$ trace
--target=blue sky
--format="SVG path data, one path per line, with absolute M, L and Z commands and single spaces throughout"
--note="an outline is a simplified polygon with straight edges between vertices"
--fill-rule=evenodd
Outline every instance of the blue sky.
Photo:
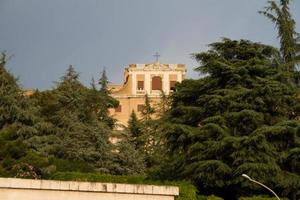
M 197 78 L 198 74 L 192 70 L 198 65 L 191 57 L 191 53 L 206 51 L 208 44 L 219 40 L 223 37 L 234 39 L 247 39 L 272 45 L 278 46 L 277 33 L 272 23 L 257 12 L 267 5 L 267 0 L 133 0 L 0 0 L 0 51 L 4 51 L 13 56 L 6 67 L 15 75 L 19 77 L 20 84 L 25 88 L 49 89 L 54 86 L 54 81 L 58 81 L 71 63 L 80 74 L 81 80 L 87 86 L 93 76 L 97 80 L 104 66 L 112 83 L 121 83 L 123 79 L 123 69 L 125 65 L 132 63 L 150 63 L 156 59 L 152 56 L 157 50 L 161 55 L 160 60 L 164 63 L 186 63 L 189 78 Z M 297 31 L 300 32 L 300 0 L 293 0 L 290 5 L 293 16 L 297 24 Z

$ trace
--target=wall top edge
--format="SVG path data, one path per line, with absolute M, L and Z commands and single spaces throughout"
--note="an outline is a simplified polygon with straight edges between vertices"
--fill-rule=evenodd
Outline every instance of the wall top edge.
M 175 196 L 179 196 L 179 188 L 175 186 L 166 186 L 148 185 L 128 184 L 112 183 L 90 182 L 67 181 L 47 180 L 24 179 L 16 178 L 0 178 L 0 188 L 26 189 L 51 190 L 74 191 L 100 192 L 105 193 L 120 193 L 139 194 L 160 195 Z

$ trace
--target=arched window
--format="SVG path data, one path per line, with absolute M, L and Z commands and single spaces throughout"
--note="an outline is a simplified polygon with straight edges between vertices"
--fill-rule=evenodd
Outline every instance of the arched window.
M 156 76 L 152 77 L 152 90 L 162 90 L 162 78 L 159 76 Z

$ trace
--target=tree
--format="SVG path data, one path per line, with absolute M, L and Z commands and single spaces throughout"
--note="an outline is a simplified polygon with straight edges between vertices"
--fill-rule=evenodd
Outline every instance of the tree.
M 170 103 L 171 105 L 170 99 L 165 93 L 164 91 L 161 91 L 160 100 L 157 104 L 155 109 L 157 114 L 161 117 L 170 109 Z
M 143 133 L 142 131 L 143 129 L 142 123 L 139 121 L 134 111 L 131 112 L 130 118 L 128 122 L 128 127 L 123 130 L 115 130 L 113 135 L 111 136 L 119 138 L 118 142 L 114 143 L 112 153 L 111 161 L 109 165 L 110 171 L 112 174 L 125 175 L 140 175 L 145 173 L 145 160 L 143 151 L 144 147 L 144 143 L 141 137 Z
M 108 79 L 106 75 L 106 71 L 105 68 L 104 68 L 101 74 L 101 78 L 99 79 L 100 91 L 101 92 L 106 93 L 107 95 L 108 91 L 108 82 L 109 84 Z
M 92 79 L 91 87 L 87 92 L 86 101 L 85 99 L 86 105 L 86 107 L 90 109 L 89 113 L 91 113 L 95 114 L 98 119 L 106 124 L 111 128 L 113 128 L 115 124 L 115 119 L 112 118 L 109 114 L 109 108 L 114 108 L 118 106 L 119 102 L 115 99 L 110 96 L 108 92 L 99 91 L 96 86 L 93 80 Z
M 26 96 L 18 85 L 16 79 L 4 68 L 7 61 L 7 56 L 3 53 L 0 59 L 0 164 L 0 176 L 11 176 L 25 178 L 46 178 L 53 173 L 57 171 L 69 171 L 92 172 L 96 171 L 117 174 L 139 174 L 144 172 L 144 160 L 143 155 L 136 150 L 132 140 L 127 139 L 118 144 L 117 149 L 108 142 L 109 135 L 111 135 L 114 121 L 108 114 L 107 109 L 118 104 L 116 100 L 109 96 L 107 92 L 102 92 L 97 89 L 94 80 L 91 84 L 91 88 L 84 87 L 79 80 L 79 75 L 75 70 L 73 66 L 69 66 L 66 72 L 56 84 L 55 89 L 44 91 L 37 91 L 30 97 Z M 121 153 L 116 154 L 116 150 Z
M 142 129 L 142 124 L 138 119 L 134 111 L 133 110 L 128 121 L 128 132 L 130 135 L 132 141 L 135 146 L 135 149 L 140 149 L 142 145 L 141 138 L 140 138 L 142 135 L 143 134 Z
M 120 175 L 143 175 L 145 172 L 145 165 L 144 154 L 140 151 L 141 150 L 136 148 L 136 144 L 132 141 L 132 139 L 130 135 L 126 136 L 128 137 L 123 137 L 121 141 L 115 144 L 114 149 L 114 150 L 111 157 L 111 161 L 109 165 L 110 173 Z
M 300 124 L 295 122 L 300 114 L 300 102 L 297 96 L 297 88 L 287 82 L 282 81 L 282 74 L 276 60 L 278 53 L 276 49 L 270 46 L 243 40 L 238 41 L 226 39 L 222 41 L 211 44 L 209 51 L 195 54 L 194 58 L 201 64 L 196 70 L 208 75 L 197 80 L 186 80 L 176 86 L 176 90 L 172 96 L 172 106 L 166 117 L 166 127 L 161 132 L 165 134 L 165 143 L 169 157 L 162 162 L 163 170 L 170 175 L 169 179 L 187 178 L 193 181 L 202 192 L 219 194 L 226 199 L 234 199 L 240 196 L 265 192 L 260 188 L 244 181 L 240 176 L 245 173 L 275 188 L 277 192 L 284 191 L 292 198 L 298 198 L 296 188 L 300 180 L 298 173 L 287 166 L 298 166 L 294 152 L 299 148 L 299 137 L 296 133 Z M 287 179 L 293 180 L 291 184 L 287 184 Z
M 111 116 L 110 118 L 108 109 L 111 108 L 116 108 L 119 104 L 119 102 L 110 96 L 109 97 L 108 84 L 109 82 L 107 77 L 105 69 L 104 68 L 101 74 L 101 78 L 99 80 L 100 89 L 99 91 L 102 97 L 103 97 L 102 101 L 99 101 L 98 112 L 98 117 L 102 120 L 106 122 L 111 128 L 114 126 L 115 121 Z M 96 92 L 96 90 L 93 91 Z
M 39 121 L 36 115 L 36 110 L 33 106 L 29 98 L 24 95 L 18 84 L 16 79 L 5 68 L 8 57 L 5 53 L 2 53 L 0 59 L 0 147 L 1 145 L 0 154 L 0 175 L 5 176 L 24 177 L 37 178 L 41 176 L 41 170 L 44 165 L 40 165 L 39 161 L 43 160 L 42 156 L 33 153 L 27 141 L 38 133 L 38 128 L 36 125 Z M 35 161 L 28 159 L 29 155 L 35 155 Z
M 260 11 L 258 12 L 262 14 L 271 20 L 275 25 L 278 30 L 278 37 L 280 40 L 280 50 L 283 61 L 286 65 L 285 64 L 286 69 L 283 70 L 288 72 L 292 71 L 295 71 L 295 58 L 297 51 L 296 36 L 298 35 L 295 30 L 295 22 L 291 15 L 289 7 L 290 0 L 280 0 L 280 4 L 279 5 L 274 1 L 268 1 L 269 6 L 265 7 L 265 11 Z
M 143 108 L 141 112 L 142 116 L 144 120 L 149 120 L 151 119 L 151 115 L 153 115 L 155 111 L 153 107 L 152 107 L 150 103 L 150 99 L 147 93 L 145 96 L 145 103 Z
M 92 84 L 92 88 L 87 88 L 80 83 L 78 74 L 72 66 L 70 66 L 65 74 L 57 84 L 53 90 L 38 93 L 33 96 L 36 103 L 36 106 L 40 108 L 40 117 L 45 120 L 49 128 L 40 132 L 41 137 L 31 140 L 31 145 L 37 149 L 40 146 L 44 146 L 48 148 L 40 148 L 43 153 L 62 159 L 74 161 L 82 161 L 90 164 L 96 169 L 100 171 L 108 172 L 108 167 L 107 165 L 109 160 L 111 147 L 107 140 L 111 130 L 108 123 L 100 117 L 98 112 L 103 109 L 107 109 L 107 107 L 101 108 L 102 104 L 107 105 L 107 99 L 106 95 L 96 90 L 95 85 Z M 49 145 L 43 145 L 50 143 Z

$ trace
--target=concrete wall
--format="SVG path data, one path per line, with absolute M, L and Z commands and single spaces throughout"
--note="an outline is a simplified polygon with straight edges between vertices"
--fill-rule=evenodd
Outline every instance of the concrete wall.
M 88 182 L 62 181 L 39 180 L 27 179 L 5 178 L 0 178 L 0 200 L 174 200 L 174 196 L 179 195 L 179 187 L 169 186 L 140 185 L 126 184 L 100 183 Z

